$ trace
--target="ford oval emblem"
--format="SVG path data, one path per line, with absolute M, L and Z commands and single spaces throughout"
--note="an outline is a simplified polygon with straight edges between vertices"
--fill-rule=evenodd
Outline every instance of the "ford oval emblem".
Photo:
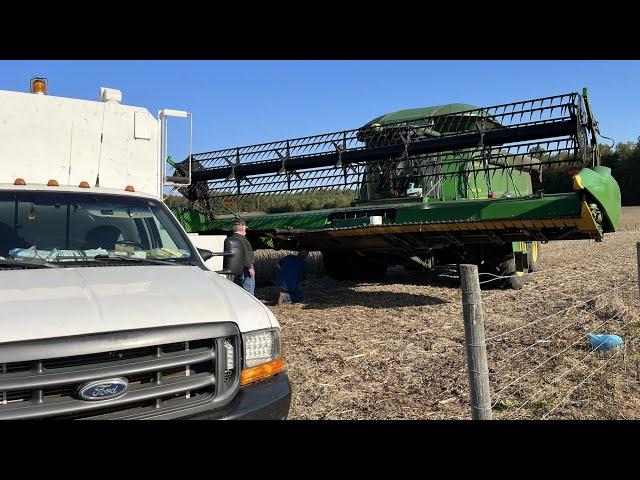
M 78 394 L 81 399 L 87 401 L 96 401 L 112 399 L 122 396 L 126 393 L 128 386 L 128 381 L 124 378 L 114 378 L 85 383 L 79 386 L 78 390 Z

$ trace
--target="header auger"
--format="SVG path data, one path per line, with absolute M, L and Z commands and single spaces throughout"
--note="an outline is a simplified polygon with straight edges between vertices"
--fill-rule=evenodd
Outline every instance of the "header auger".
M 200 153 L 191 156 L 191 185 L 179 189 L 201 212 L 181 210 L 176 211 L 187 227 L 194 231 L 218 233 L 230 231 L 234 215 L 227 215 L 229 199 L 242 206 L 261 196 L 278 195 L 305 198 L 321 190 L 346 194 L 352 199 L 349 207 L 286 213 L 245 215 L 255 247 L 290 248 L 297 246 L 323 251 L 328 272 L 339 279 L 383 273 L 388 265 L 401 264 L 409 268 L 429 268 L 442 263 L 476 262 L 488 273 L 515 275 L 504 283 L 517 287 L 523 282 L 523 274 L 536 268 L 538 242 L 565 239 L 602 239 L 603 233 L 616 230 L 621 209 L 619 189 L 608 168 L 600 166 L 597 144 L 598 125 L 593 117 L 585 89 L 582 94 L 571 93 L 481 108 L 463 103 L 404 110 L 380 116 L 357 129 L 262 144 Z M 574 180 L 565 193 L 546 194 L 545 174 Z M 175 165 L 175 176 L 187 175 L 189 159 Z

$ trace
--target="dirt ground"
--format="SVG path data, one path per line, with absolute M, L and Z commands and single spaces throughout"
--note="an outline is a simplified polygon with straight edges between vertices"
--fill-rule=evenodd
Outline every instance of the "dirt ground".
M 293 386 L 290 419 L 469 419 L 470 413 L 460 294 L 454 272 L 406 272 L 400 268 L 392 270 L 384 281 L 372 283 L 334 281 L 323 275 L 319 254 L 311 258 L 311 273 L 304 283 L 305 303 L 270 306 L 281 323 L 287 371 Z M 530 275 L 523 290 L 485 290 L 483 296 L 494 418 L 640 419 L 640 387 L 638 371 L 640 356 L 640 304 L 637 282 L 636 242 L 640 240 L 640 207 L 623 208 L 621 231 L 606 235 L 603 242 L 577 241 L 554 242 L 541 246 L 540 271 Z M 589 332 L 620 334 L 625 345 L 614 354 L 593 352 L 584 335 Z M 258 280 L 272 277 L 277 252 L 259 252 Z M 275 288 L 262 285 L 255 293 L 266 302 L 271 302 Z

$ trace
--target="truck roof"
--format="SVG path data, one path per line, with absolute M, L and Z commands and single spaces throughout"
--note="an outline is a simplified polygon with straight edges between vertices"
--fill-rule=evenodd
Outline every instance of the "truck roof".
M 17 178 L 24 178 L 27 183 L 46 183 L 50 179 L 57 179 L 60 184 L 77 185 L 83 180 L 95 185 L 97 177 L 101 186 L 119 189 L 131 184 L 138 190 L 161 196 L 160 134 L 159 121 L 145 108 L 125 105 L 117 101 L 96 101 L 0 90 L 0 103 L 2 110 L 0 117 L 0 159 L 3 163 L 0 182 L 11 183 Z
M 123 195 L 150 198 L 157 200 L 157 197 L 147 193 L 135 191 L 133 192 L 127 191 L 123 189 L 105 188 L 101 187 L 81 188 L 76 186 L 62 185 L 53 187 L 40 183 L 35 183 L 23 185 L 15 185 L 12 183 L 0 183 L 0 191 L 36 191 L 59 192 L 95 193 L 102 194 Z

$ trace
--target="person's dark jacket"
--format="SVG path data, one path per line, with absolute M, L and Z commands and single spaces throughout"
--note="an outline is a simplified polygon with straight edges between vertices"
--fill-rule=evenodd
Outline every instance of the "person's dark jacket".
M 232 234 L 241 240 L 244 246 L 245 252 L 245 268 L 249 269 L 254 267 L 254 263 L 255 257 L 254 252 L 250 243 L 245 236 L 237 233 Z

